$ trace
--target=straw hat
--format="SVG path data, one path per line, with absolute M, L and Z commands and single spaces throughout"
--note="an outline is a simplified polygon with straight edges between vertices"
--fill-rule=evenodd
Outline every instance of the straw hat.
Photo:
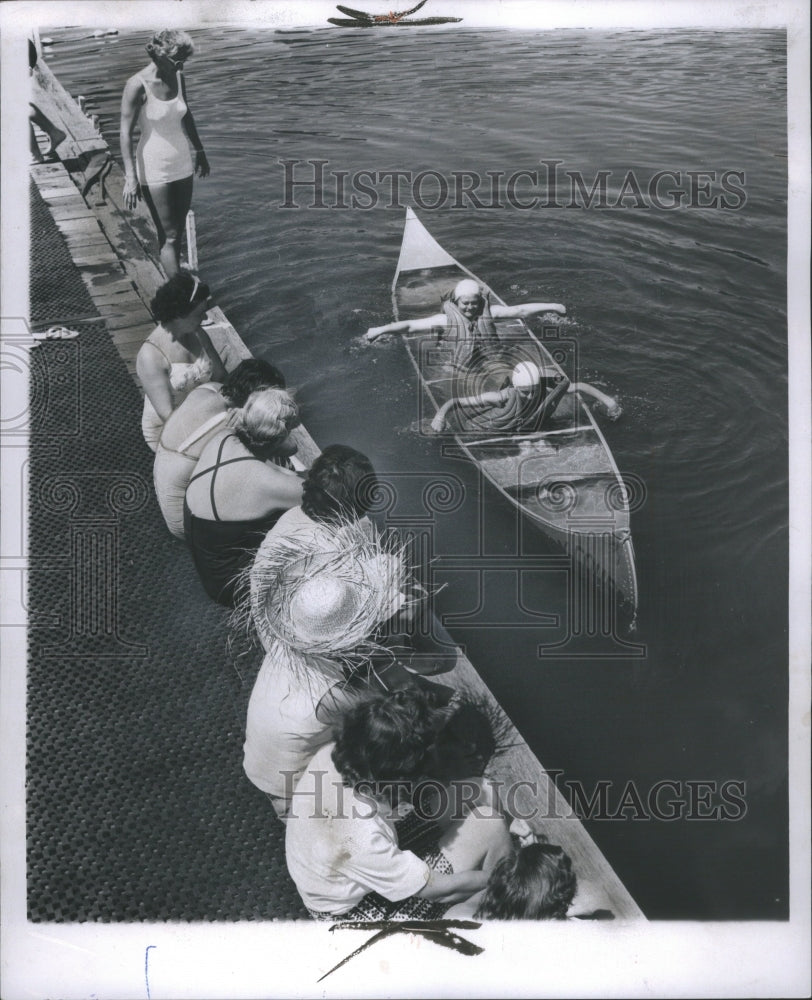
M 308 535 L 281 537 L 260 548 L 250 574 L 251 615 L 262 645 L 268 651 L 272 646 L 294 654 L 319 656 L 340 661 L 367 654 L 376 648 L 376 631 L 407 603 L 410 584 L 401 549 L 355 521 Z

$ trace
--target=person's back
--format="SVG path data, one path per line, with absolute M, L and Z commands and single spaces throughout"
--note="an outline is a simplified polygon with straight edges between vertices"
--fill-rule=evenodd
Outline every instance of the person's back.
M 212 598 L 222 604 L 233 605 L 235 581 L 251 561 L 256 550 L 281 513 L 301 502 L 301 480 L 289 466 L 289 457 L 295 450 L 287 440 L 289 432 L 298 421 L 298 412 L 292 399 L 284 390 L 267 389 L 252 394 L 240 414 L 234 429 L 217 436 L 204 448 L 188 486 L 184 506 L 184 532 L 203 586 Z
M 167 527 L 175 537 L 183 538 L 183 506 L 186 489 L 198 460 L 206 443 L 222 430 L 228 418 L 227 402 L 220 392 L 220 383 L 206 383 L 192 391 L 165 423 L 157 447 L 153 468 L 153 474 L 156 496 Z
M 221 433 L 208 442 L 200 456 L 186 494 L 187 505 L 194 517 L 223 522 L 251 521 L 264 518 L 275 512 L 282 513 L 301 498 L 301 480 L 289 466 L 288 457 L 282 453 L 265 458 L 259 457 L 246 447 L 236 434 L 229 430 Z

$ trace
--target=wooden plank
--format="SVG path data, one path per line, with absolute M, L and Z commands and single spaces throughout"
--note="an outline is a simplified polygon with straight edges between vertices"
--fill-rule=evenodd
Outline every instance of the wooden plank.
M 79 196 L 75 201 L 67 199 L 57 202 L 49 206 L 50 214 L 57 222 L 79 218 L 92 218 L 92 214 L 83 200 Z
M 67 94 L 46 63 L 40 60 L 32 73 L 32 100 L 49 119 L 67 133 L 67 139 L 57 148 L 61 159 L 76 158 L 85 153 L 108 148 L 106 144 L 89 119 L 79 111 L 78 106 Z
M 91 215 L 77 218 L 59 220 L 56 227 L 65 235 L 71 234 L 90 233 L 96 236 L 104 236 L 96 218 Z
M 119 314 L 115 314 L 104 316 L 104 320 L 107 327 L 111 332 L 123 329 L 136 327 L 141 328 L 148 327 L 149 333 L 156 327 L 153 319 L 149 312 L 141 306 L 138 310 L 133 309 L 131 310 L 123 311 Z

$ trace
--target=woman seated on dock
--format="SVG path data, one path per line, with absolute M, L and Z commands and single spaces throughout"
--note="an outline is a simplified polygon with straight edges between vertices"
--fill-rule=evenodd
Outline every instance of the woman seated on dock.
M 366 516 L 376 481 L 372 465 L 364 455 L 345 446 L 332 445 L 317 458 L 304 482 L 302 505 L 283 514 L 260 547 L 250 573 L 250 619 L 266 653 L 249 701 L 243 766 L 249 780 L 268 795 L 279 816 L 285 817 L 293 785 L 316 750 L 330 741 L 338 713 L 369 690 L 386 690 L 417 683 L 416 674 L 434 674 L 452 669 L 457 660 L 456 648 L 441 645 L 428 636 L 392 635 L 410 627 L 397 618 L 424 602 L 422 592 L 411 579 L 400 549 L 383 541 Z M 437 700 L 447 700 L 451 689 L 434 684 Z M 240 604 L 237 620 L 249 618 L 248 602 Z
M 195 387 L 212 380 L 222 382 L 226 376 L 225 367 L 201 324 L 207 313 L 210 287 L 188 272 L 180 272 L 158 289 L 150 305 L 154 317 L 159 324 L 142 345 L 136 359 L 136 371 L 145 393 L 142 426 L 145 441 L 152 450 L 156 450 L 165 421 Z
M 156 496 L 167 527 L 176 538 L 184 539 L 183 508 L 186 489 L 198 460 L 206 444 L 226 426 L 233 426 L 239 411 L 253 392 L 266 388 L 285 388 L 285 378 L 275 366 L 263 360 L 251 358 L 241 362 L 226 378 L 224 383 L 208 382 L 194 389 L 165 422 L 157 448 L 153 469 Z
M 399 321 L 368 329 L 365 339 L 372 341 L 384 334 L 396 332 L 413 333 L 438 329 L 438 345 L 447 345 L 451 351 L 450 361 L 454 366 L 463 368 L 473 363 L 480 353 L 491 353 L 501 344 L 493 319 L 524 318 L 543 313 L 567 314 L 565 307 L 557 303 L 528 303 L 516 306 L 491 305 L 488 297 L 474 279 L 462 279 L 454 288 L 449 298 L 444 301 L 442 313 L 423 318 Z
M 466 899 L 486 886 L 489 872 L 511 850 L 508 828 L 494 788 L 485 780 L 464 782 L 449 789 L 445 807 L 432 813 L 439 816 L 437 840 L 417 851 L 400 848 L 396 824 L 404 801 L 412 802 L 426 786 L 436 788 L 436 782 L 425 782 L 425 767 L 445 716 L 420 689 L 406 689 L 389 694 L 371 695 L 344 713 L 333 742 L 324 746 L 315 755 L 296 786 L 286 826 L 286 857 L 288 870 L 312 918 L 319 920 L 369 920 L 440 919 L 448 905 Z
M 265 557 L 274 562 L 274 552 L 290 536 L 316 551 L 333 548 L 333 536 L 336 528 L 348 522 L 359 521 L 371 539 L 375 530 L 367 515 L 373 504 L 379 482 L 369 457 L 348 446 L 335 444 L 327 447 L 316 459 L 304 478 L 302 503 L 282 515 L 263 541 L 253 565 L 250 584 L 255 615 L 261 613 L 256 604 L 256 594 L 267 589 L 262 577 Z M 400 639 L 399 657 L 413 672 L 430 675 L 453 669 L 458 652 L 451 641 L 435 638 L 428 599 L 424 593 L 422 600 L 409 602 L 392 625 L 389 645 Z
M 252 559 L 263 538 L 284 511 L 301 502 L 302 482 L 291 466 L 290 457 L 297 448 L 289 439 L 290 432 L 299 422 L 297 406 L 286 390 L 266 389 L 251 394 L 236 420 L 234 427 L 214 438 L 203 450 L 187 489 L 184 507 L 185 536 L 204 589 L 211 598 L 227 606 L 233 605 L 235 582 Z
M 620 414 L 620 408 L 615 400 L 585 382 L 571 383 L 563 373 L 556 369 L 541 369 L 534 361 L 521 361 L 513 369 L 502 388 L 469 396 L 453 397 L 441 406 L 431 423 L 432 430 L 439 433 L 447 428 L 456 433 L 478 433 L 488 435 L 507 435 L 542 431 L 549 422 L 565 394 L 577 392 L 599 400 L 606 408 L 608 415 L 614 418 Z
M 179 271 L 180 252 L 186 217 L 191 206 L 194 173 L 205 178 L 210 169 L 189 105 L 182 71 L 184 62 L 194 53 L 194 43 L 185 31 L 165 30 L 153 35 L 146 47 L 151 62 L 127 81 L 122 97 L 120 131 L 121 152 L 125 170 L 124 205 L 130 211 L 134 210 L 138 199 L 143 196 L 157 231 L 161 264 L 170 278 Z M 135 158 L 132 149 L 132 133 L 140 120 L 141 135 Z M 195 152 L 194 165 L 189 148 L 190 140 Z

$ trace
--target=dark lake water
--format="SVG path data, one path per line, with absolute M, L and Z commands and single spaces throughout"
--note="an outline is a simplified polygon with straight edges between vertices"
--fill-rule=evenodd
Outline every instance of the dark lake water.
M 592 818 L 587 827 L 644 911 L 652 918 L 770 919 L 787 916 L 787 602 L 786 49 L 784 32 L 530 32 L 469 30 L 412 32 L 258 31 L 226 27 L 201 31 L 186 73 L 190 99 L 213 169 L 194 194 L 201 271 L 252 351 L 280 365 L 298 391 L 306 425 L 318 443 L 345 442 L 365 451 L 398 488 L 391 517 L 414 525 L 427 484 L 451 473 L 463 484 L 460 507 L 431 515 L 434 554 L 470 557 L 464 568 L 436 572 L 438 610 L 543 763 L 592 792 L 607 782 L 608 813 L 616 813 L 630 781 L 644 802 L 659 782 L 670 781 L 662 797 L 683 802 L 681 819 L 641 818 L 633 806 L 614 819 Z M 313 208 L 313 187 L 286 189 L 284 160 L 295 161 L 294 178 L 312 179 L 312 160 L 325 160 L 325 204 L 341 202 L 336 174 L 344 174 L 347 201 L 357 171 L 435 171 L 452 186 L 444 200 L 437 178 L 424 178 L 422 218 L 439 242 L 510 301 L 560 301 L 569 311 L 558 332 L 578 347 L 579 377 L 618 397 L 624 413 L 617 423 L 598 417 L 619 468 L 636 482 L 640 504 L 631 518 L 641 596 L 637 631 L 598 642 L 537 652 L 566 638 L 567 593 L 564 573 L 544 571 L 544 559 L 555 550 L 467 467 L 415 431 L 421 397 L 402 344 L 362 344 L 363 330 L 391 319 L 390 293 L 405 213 L 382 182 L 354 208 Z M 124 80 L 144 65 L 147 33 L 97 40 L 48 29 L 56 43 L 47 60 L 72 94 L 84 94 L 118 153 L 118 105 Z M 742 782 L 746 813 L 736 820 L 688 818 L 692 781 L 716 782 L 715 805 L 725 782 Z M 553 197 L 544 181 L 542 158 L 582 176 L 588 188 L 606 170 L 608 207 L 572 207 L 567 185 Z M 492 172 L 504 207 L 454 206 L 454 171 Z M 517 170 L 543 171 L 538 180 L 516 178 L 514 202 L 546 197 L 550 207 L 520 208 L 507 199 L 507 180 Z M 612 208 L 630 169 L 642 188 Z M 680 175 L 661 179 L 659 205 L 650 197 L 649 180 L 662 169 Z M 400 205 L 414 204 L 409 180 L 401 182 Z M 559 625 L 541 627 L 538 615 L 558 614 Z M 479 201 L 493 201 L 487 179 Z

